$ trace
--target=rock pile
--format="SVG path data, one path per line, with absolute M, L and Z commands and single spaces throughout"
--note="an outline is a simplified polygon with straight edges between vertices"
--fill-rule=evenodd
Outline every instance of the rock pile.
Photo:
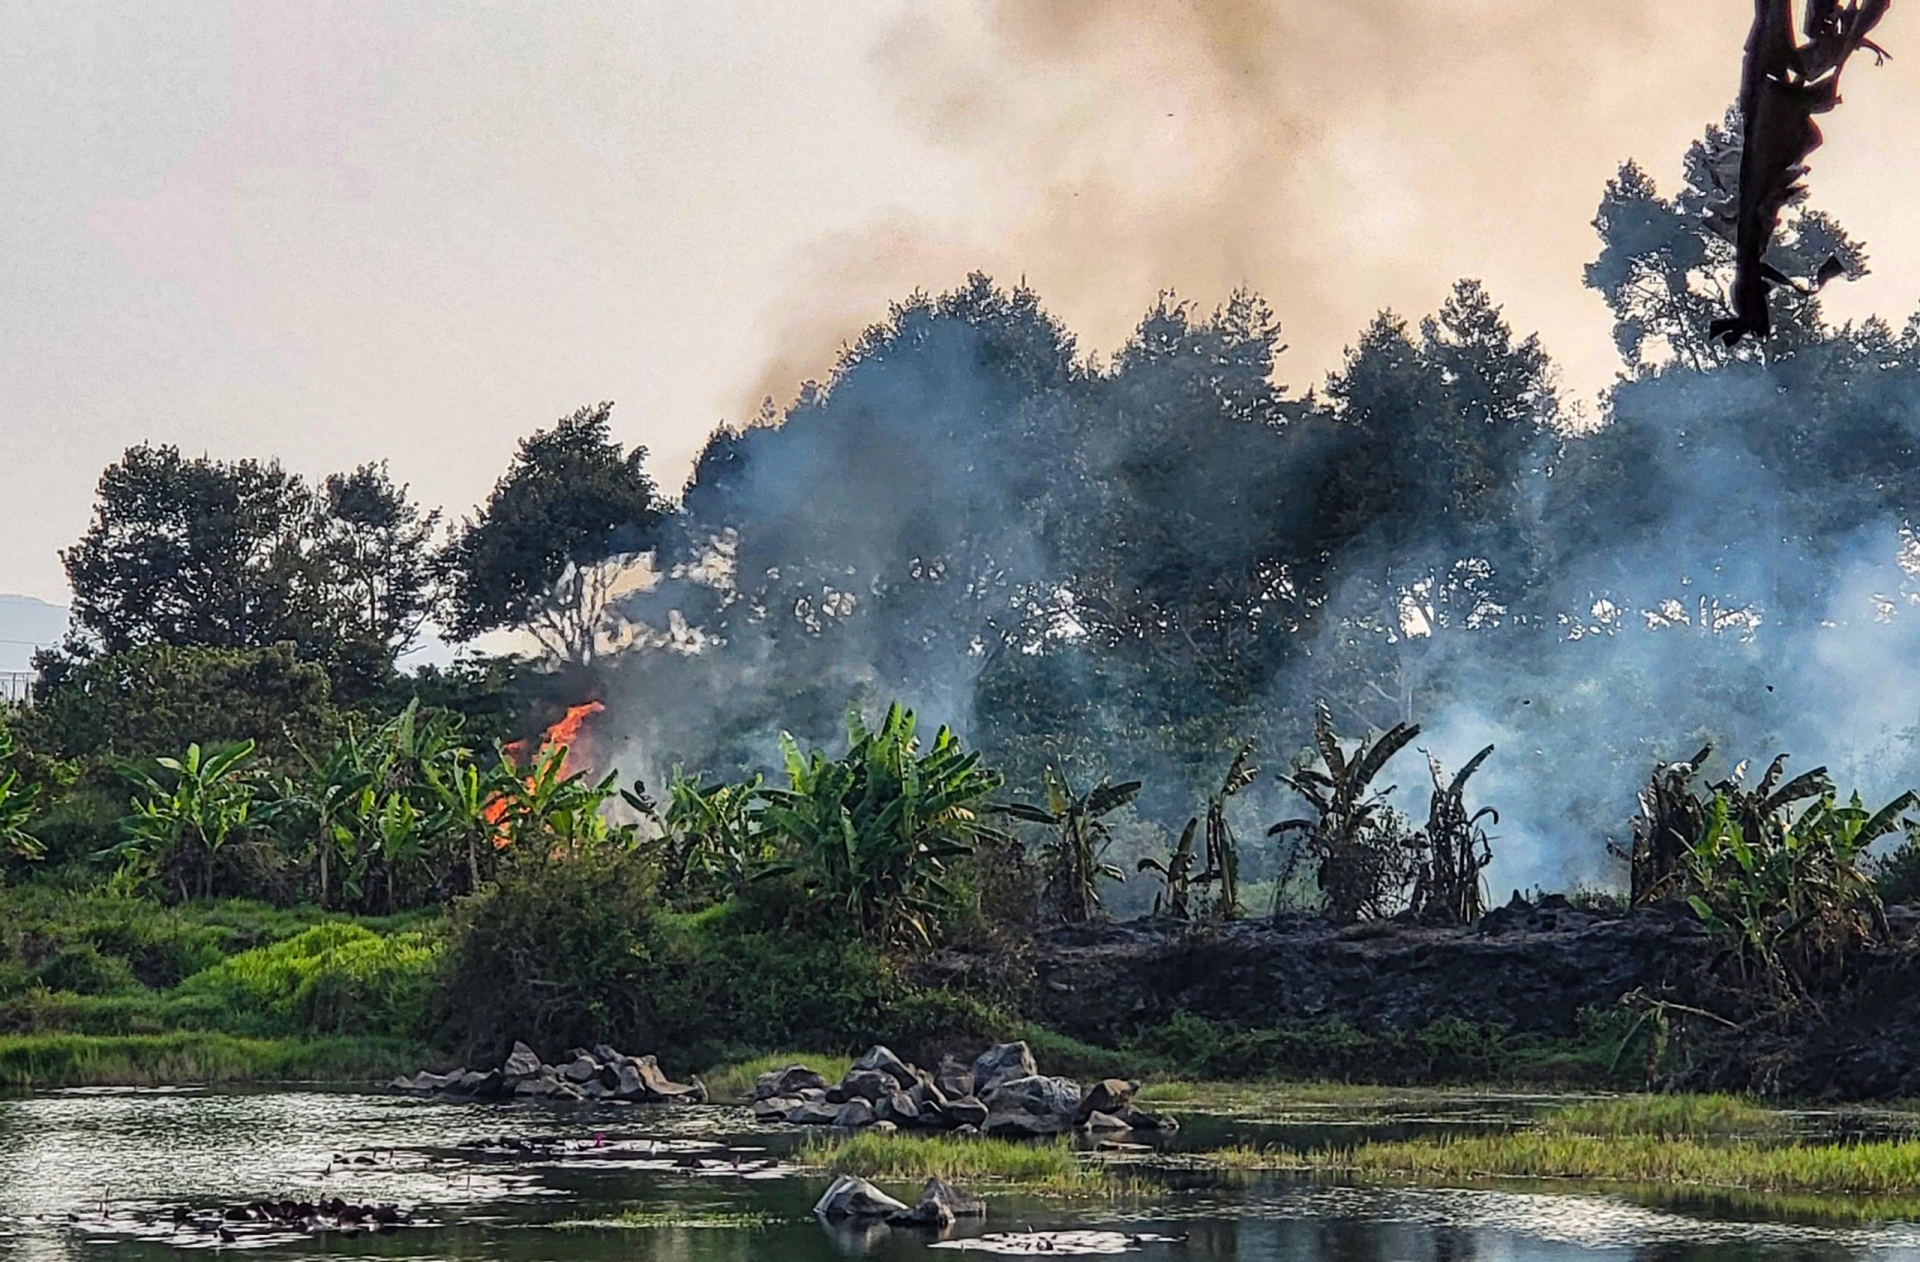
M 758 1121 L 856 1128 L 944 1130 L 1011 1138 L 1050 1136 L 1077 1129 L 1092 1132 L 1172 1129 L 1174 1121 L 1133 1107 L 1136 1084 L 1119 1079 L 1106 1079 L 1084 1089 L 1069 1079 L 1041 1075 L 1026 1042 L 992 1046 L 969 1064 L 948 1056 L 934 1073 L 906 1063 L 885 1046 L 875 1046 L 858 1059 L 837 1085 L 801 1064 L 763 1074 L 755 1084 L 751 1107 Z
M 391 1089 L 412 1094 L 444 1094 L 473 1099 L 527 1098 L 560 1101 L 616 1101 L 653 1104 L 698 1104 L 707 1101 L 706 1087 L 695 1077 L 690 1086 L 669 1080 L 653 1055 L 631 1057 L 605 1045 L 570 1051 L 558 1066 L 547 1064 L 526 1044 L 517 1041 L 502 1067 L 487 1071 L 458 1069 L 446 1074 L 420 1073 L 393 1079 Z

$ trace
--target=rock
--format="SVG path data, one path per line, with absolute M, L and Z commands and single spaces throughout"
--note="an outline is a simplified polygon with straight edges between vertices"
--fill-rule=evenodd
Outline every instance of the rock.
M 953 1099 L 975 1095 L 976 1090 L 971 1067 L 950 1056 L 945 1056 L 934 1076 L 934 1084 L 945 1097 Z
M 816 1203 L 814 1213 L 818 1216 L 829 1219 L 862 1218 L 880 1218 L 909 1209 L 906 1205 L 882 1192 L 867 1181 L 850 1175 L 841 1175 L 832 1182 Z
M 975 1059 L 971 1071 L 975 1095 L 991 1103 L 993 1090 L 1001 1083 L 1009 1080 L 1034 1076 L 1038 1071 L 1030 1049 L 1024 1041 L 995 1045 Z
M 762 1122 L 780 1122 L 788 1120 L 788 1115 L 799 1111 L 805 1103 L 795 1097 L 771 1096 L 754 1100 L 751 1106 L 755 1119 Z
M 788 1113 L 785 1119 L 789 1124 L 829 1126 L 835 1123 L 841 1108 L 846 1106 L 823 1102 L 802 1102 L 799 1107 Z
M 804 1102 L 811 1103 L 822 1103 L 827 1101 L 828 1091 L 823 1088 L 804 1088 L 796 1093 L 797 1097 Z
M 1115 1115 L 1096 1110 L 1077 1122 L 1080 1128 L 1094 1133 L 1126 1131 L 1132 1129 L 1128 1121 Z
M 860 1098 L 875 1103 L 901 1085 L 893 1076 L 881 1070 L 854 1068 L 846 1074 L 840 1085 L 847 1099 Z
M 833 1125 L 845 1129 L 857 1129 L 869 1126 L 876 1120 L 875 1109 L 864 1099 L 855 1097 L 840 1107 L 833 1120 Z
M 616 1068 L 617 1077 L 616 1088 L 616 1098 L 631 1100 L 642 1100 L 646 1098 L 646 1085 L 633 1061 L 629 1059 L 619 1063 Z
M 989 1116 L 989 1108 L 972 1095 L 950 1100 L 941 1109 L 943 1117 L 949 1124 L 962 1128 L 972 1127 L 977 1129 L 985 1124 Z
M 499 1070 L 495 1069 L 484 1073 L 470 1072 L 465 1076 L 457 1090 L 476 1099 L 493 1099 L 511 1093 L 513 1083 Z
M 880 1134 L 891 1134 L 896 1132 L 899 1128 L 893 1121 L 883 1119 L 875 1121 L 868 1129 L 872 1132 Z
M 390 1090 L 402 1093 L 415 1093 L 420 1092 L 424 1089 L 419 1087 L 416 1080 L 420 1075 L 413 1077 L 401 1075 L 396 1077 L 388 1084 Z
M 874 1113 L 877 1119 L 891 1122 L 898 1126 L 913 1126 L 919 1124 L 920 1106 L 908 1092 L 901 1090 L 895 1090 L 883 1095 L 874 1105 Z
M 1093 1113 L 1098 1112 L 1116 1115 L 1124 1113 L 1131 1105 L 1133 1097 L 1138 1088 L 1136 1083 L 1110 1077 L 1095 1083 L 1085 1089 L 1076 1110 L 1076 1122 L 1084 1124 Z
M 1129 1129 L 1171 1131 L 1177 1130 L 1179 1126 L 1177 1120 L 1170 1116 L 1152 1113 L 1134 1108 L 1129 1108 L 1121 1116 Z
M 963 1124 L 955 1128 L 953 1134 L 957 1137 L 975 1137 L 982 1134 L 979 1127 L 969 1124 Z
M 591 1055 L 604 1065 L 612 1065 L 626 1058 L 623 1054 L 606 1044 L 598 1044 L 591 1049 Z
M 575 1090 L 585 1099 L 598 1100 L 613 1098 L 614 1090 L 607 1085 L 597 1076 L 586 1081 L 574 1085 Z
M 854 1062 L 852 1069 L 860 1071 L 877 1071 L 890 1075 L 901 1087 L 909 1089 L 916 1085 L 918 1080 L 912 1068 L 883 1045 L 875 1045 Z
M 1037 1113 L 1055 1113 L 1071 1120 L 1079 1109 L 1081 1093 L 1077 1084 L 1068 1079 L 1035 1074 L 1025 1077 L 1003 1081 L 982 1099 L 992 1108 L 1018 1108 Z
M 833 1084 L 826 1091 L 823 1097 L 826 1102 L 837 1105 L 845 1103 L 849 1099 L 851 1094 L 846 1088 L 844 1084 Z
M 986 1212 L 984 1201 L 961 1191 L 937 1176 L 928 1179 L 917 1203 L 910 1209 L 904 1208 L 889 1215 L 888 1221 L 891 1225 L 942 1229 L 952 1226 L 956 1219 L 984 1217 Z
M 758 1076 L 752 1098 L 759 1099 L 774 1097 L 799 1097 L 804 1090 L 819 1090 L 823 1092 L 829 1085 L 822 1075 L 804 1065 L 796 1064 Z
M 588 1055 L 581 1055 L 565 1066 L 560 1075 L 567 1081 L 577 1085 L 586 1083 L 599 1077 L 603 1066 Z
M 652 1103 L 676 1103 L 695 1104 L 705 1102 L 706 1088 L 696 1080 L 690 1085 L 679 1084 L 667 1078 L 653 1055 L 627 1059 L 624 1065 L 631 1067 L 644 1087 L 645 1099 Z M 624 1072 L 621 1093 L 626 1096 Z
M 1080 1094 L 1077 1085 L 1065 1079 L 1033 1075 L 1001 1082 L 988 1102 L 989 1114 L 982 1128 L 988 1136 L 1024 1138 L 1059 1134 L 1071 1128 L 1078 1109 Z
M 521 1078 L 531 1078 L 537 1075 L 543 1066 L 538 1056 L 529 1046 L 522 1042 L 515 1042 L 511 1053 L 502 1067 L 502 1072 L 510 1077 Z
M 931 1082 L 922 1082 L 915 1086 L 908 1094 L 923 1108 L 928 1105 L 942 1107 L 947 1103 L 948 1097 L 939 1087 Z

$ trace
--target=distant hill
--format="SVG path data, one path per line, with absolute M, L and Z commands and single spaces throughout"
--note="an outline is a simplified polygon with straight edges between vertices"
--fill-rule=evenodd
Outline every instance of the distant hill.
M 37 647 L 57 642 L 65 632 L 68 620 L 68 609 L 30 596 L 0 594 L 0 672 L 30 670 L 30 660 Z

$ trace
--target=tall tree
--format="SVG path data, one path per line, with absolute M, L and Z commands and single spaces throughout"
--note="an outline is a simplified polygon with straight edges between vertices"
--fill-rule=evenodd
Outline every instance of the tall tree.
M 81 540 L 61 554 L 73 594 L 73 623 L 88 648 L 109 653 L 150 645 L 247 648 L 287 641 L 310 643 L 315 628 L 302 617 L 304 538 L 315 503 L 307 485 L 275 463 L 185 458 L 175 446 L 132 447 L 101 475 L 94 518 Z
M 477 515 L 455 537 L 447 554 L 453 578 L 451 630 L 463 639 L 501 628 L 524 628 L 550 652 L 576 665 L 592 662 L 610 628 L 610 604 L 623 569 L 655 546 L 665 507 L 645 466 L 646 448 L 624 449 L 610 432 L 611 402 L 581 409 L 522 441 L 511 465 Z
M 333 623 L 343 663 L 336 682 L 357 675 L 347 692 L 360 693 L 377 686 L 392 672 L 395 662 L 415 646 L 437 596 L 435 545 L 441 514 L 438 509 L 425 512 L 409 498 L 407 486 L 394 484 L 385 465 L 367 464 L 350 473 L 330 475 L 321 483 L 311 561 L 321 580 L 315 592 L 321 599 L 313 617 Z

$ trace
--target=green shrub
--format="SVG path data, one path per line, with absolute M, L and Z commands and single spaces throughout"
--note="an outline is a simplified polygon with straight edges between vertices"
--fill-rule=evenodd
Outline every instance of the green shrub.
M 316 926 L 293 938 L 233 956 L 185 981 L 173 995 L 181 1004 L 210 1003 L 230 1018 L 224 1027 L 239 1032 L 357 1034 L 416 1037 L 424 1026 L 436 979 L 438 947 L 415 931 L 383 936 L 359 925 L 339 922 Z
M 483 1056 L 501 1053 L 516 1039 L 524 1039 L 549 1056 L 566 1047 L 604 1041 L 626 1048 L 651 1048 L 665 1019 L 680 1020 L 676 992 L 693 983 L 690 965 L 680 958 L 656 904 L 654 870 L 639 853 L 591 849 L 566 862 L 519 854 L 505 864 L 497 883 L 458 904 L 453 914 L 439 1018 L 445 1036 L 462 1051 Z

